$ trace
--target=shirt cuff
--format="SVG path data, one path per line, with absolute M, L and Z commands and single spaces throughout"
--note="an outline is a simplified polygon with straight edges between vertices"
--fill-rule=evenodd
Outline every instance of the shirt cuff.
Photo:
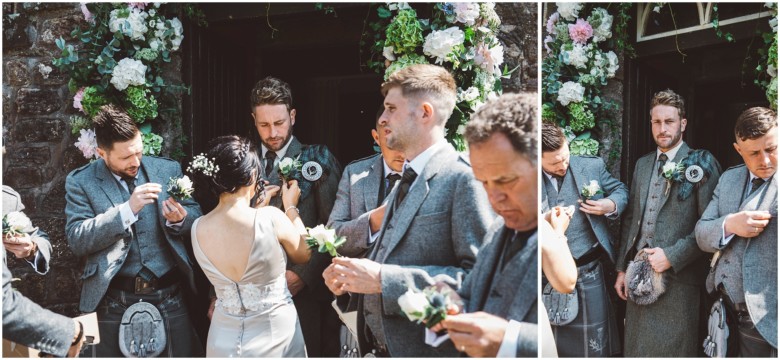
M 504 337 L 501 344 L 496 356 L 498 358 L 504 358 L 508 357 L 512 358 L 516 357 L 517 349 L 517 342 L 520 330 L 520 323 L 514 320 L 510 320 L 506 328 Z
M 176 223 L 173 223 L 168 220 L 166 220 L 166 225 L 167 227 L 176 229 L 181 227 L 183 225 L 184 221 L 183 220 L 185 219 L 182 219 L 182 220 Z
M 369 235 L 368 244 L 370 245 L 374 243 L 377 239 L 381 231 L 381 229 L 375 233 L 372 233 L 371 231 L 370 224 L 368 225 Z
M 727 236 L 725 230 L 725 219 L 722 224 L 722 235 L 721 239 L 719 243 L 719 246 L 721 249 L 728 245 L 735 235 L 736 234 L 731 234 Z
M 614 210 L 611 212 L 604 214 L 604 216 L 612 220 L 617 219 L 618 210 L 617 205 L 615 202 L 610 199 L 606 199 L 609 200 L 615 205 L 615 210 Z
M 33 261 L 31 261 L 26 258 L 24 260 L 32 266 L 36 273 L 41 274 L 39 275 L 44 275 L 47 273 L 39 271 L 39 268 L 46 268 L 43 266 L 38 266 L 41 265 L 41 260 L 43 260 L 43 257 L 40 251 L 41 250 L 36 250 L 35 257 Z
M 138 217 L 133 213 L 130 207 L 129 202 L 125 202 L 120 206 L 119 210 L 122 223 L 125 229 L 129 228 L 132 225 L 137 221 L 138 221 Z

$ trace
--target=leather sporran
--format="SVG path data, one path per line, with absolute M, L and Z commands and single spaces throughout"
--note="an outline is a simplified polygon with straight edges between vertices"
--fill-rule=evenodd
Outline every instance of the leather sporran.
M 132 305 L 124 312 L 119 329 L 119 348 L 123 355 L 127 357 L 156 357 L 162 353 L 165 348 L 167 341 L 164 323 L 161 315 L 158 309 L 150 303 L 141 301 Z
M 571 323 L 577 317 L 579 308 L 578 299 L 578 294 L 576 288 L 569 294 L 561 293 L 554 289 L 549 282 L 544 288 L 543 293 L 543 303 L 547 312 L 550 325 L 555 326 L 561 326 Z
M 633 261 L 630 261 L 626 271 L 625 278 L 628 295 L 631 300 L 638 305 L 648 305 L 653 303 L 666 291 L 664 274 L 655 272 L 652 267 L 647 258 L 647 254 L 643 249 L 638 252 Z
M 710 311 L 708 322 L 708 335 L 702 344 L 704 353 L 710 357 L 726 357 L 727 348 L 727 343 L 729 335 L 729 329 L 727 325 L 726 314 L 726 310 L 722 298 L 719 298 L 713 305 Z

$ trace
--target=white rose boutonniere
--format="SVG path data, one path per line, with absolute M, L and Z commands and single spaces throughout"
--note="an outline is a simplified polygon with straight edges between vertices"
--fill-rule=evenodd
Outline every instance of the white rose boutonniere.
M 306 239 L 307 244 L 311 249 L 315 249 L 321 253 L 327 253 L 334 257 L 340 256 L 337 251 L 338 248 L 346 242 L 346 237 L 342 236 L 337 236 L 334 229 L 330 229 L 321 224 L 313 228 L 308 229 L 308 236 Z
M 3 216 L 2 223 L 2 232 L 4 237 L 8 236 L 12 237 L 33 231 L 32 221 L 22 212 L 18 211 L 9 213 Z
M 458 313 L 461 305 L 459 301 L 454 298 L 452 289 L 446 287 L 440 290 L 434 285 L 426 288 L 421 291 L 411 288 L 404 294 L 398 298 L 398 304 L 405 316 L 410 320 L 419 324 L 423 323 L 427 328 L 431 328 L 446 318 L 447 315 L 453 315 Z
M 683 176 L 684 172 L 684 167 L 682 163 L 676 163 L 671 161 L 664 164 L 662 168 L 662 176 L 666 181 L 665 197 L 667 196 L 671 188 L 672 182 L 678 182 L 682 181 Z
M 192 181 L 186 175 L 180 178 L 171 178 L 169 179 L 167 191 L 170 196 L 179 202 L 192 198 L 192 194 L 194 190 Z
M 595 180 L 591 180 L 589 184 L 583 186 L 581 190 L 581 195 L 586 199 L 584 200 L 588 200 L 595 196 L 599 194 L 603 194 L 604 193 L 601 189 L 599 183 Z
M 294 158 L 286 157 L 279 161 L 278 172 L 283 182 L 287 182 L 292 179 L 296 174 L 300 173 L 302 165 L 298 157 Z

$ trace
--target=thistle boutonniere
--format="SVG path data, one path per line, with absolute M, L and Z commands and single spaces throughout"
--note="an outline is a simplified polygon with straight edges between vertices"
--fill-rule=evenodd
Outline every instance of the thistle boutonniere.
M 672 183 L 673 182 L 680 182 L 682 181 L 685 168 L 683 162 L 677 163 L 670 161 L 663 165 L 661 175 L 666 181 L 665 196 L 668 196 Z
M 6 214 L 2 217 L 2 232 L 4 237 L 14 237 L 20 235 L 24 233 L 28 233 L 34 230 L 31 221 L 23 212 L 17 211 Z
M 169 195 L 177 201 L 180 202 L 184 200 L 191 199 L 194 190 L 192 182 L 186 174 L 180 178 L 170 178 L 168 184 L 167 191 Z
M 581 194 L 585 200 L 589 200 L 593 197 L 599 194 L 604 194 L 597 180 L 591 180 L 589 184 L 583 186 L 581 190 Z
M 459 305 L 452 295 L 452 289 L 446 287 L 440 290 L 435 285 L 427 287 L 421 291 L 410 287 L 406 292 L 398 298 L 398 304 L 405 316 L 410 320 L 419 324 L 423 323 L 427 328 L 431 328 L 446 318 L 447 315 L 455 315 L 458 311 Z
M 315 249 L 320 253 L 327 253 L 334 257 L 340 256 L 337 251 L 338 248 L 346 242 L 346 237 L 342 236 L 337 236 L 334 229 L 330 229 L 321 224 L 315 227 L 307 229 L 308 235 L 306 239 L 307 244 L 311 249 Z
M 300 155 L 294 159 L 289 157 L 283 158 L 279 163 L 278 172 L 283 182 L 285 183 L 292 179 L 296 174 L 300 173 L 302 165 L 299 159 Z

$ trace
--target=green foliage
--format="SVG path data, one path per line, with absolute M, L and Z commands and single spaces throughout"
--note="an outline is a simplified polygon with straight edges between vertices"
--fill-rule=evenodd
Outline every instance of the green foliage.
M 73 135 L 78 135 L 82 129 L 88 129 L 92 127 L 92 122 L 88 119 L 83 116 L 79 115 L 74 115 L 70 117 L 70 121 L 71 131 Z
M 85 88 L 83 97 L 81 103 L 85 113 L 91 118 L 95 116 L 101 107 L 108 104 L 109 100 L 104 96 L 97 86 L 89 86 Z
M 158 107 L 157 100 L 151 95 L 151 91 L 138 86 L 131 86 L 126 89 L 127 99 L 127 106 L 125 107 L 129 115 L 138 123 L 142 123 L 147 120 L 151 120 L 157 117 L 158 113 L 157 111 Z
M 414 52 L 416 48 L 422 44 L 423 40 L 423 28 L 421 23 L 417 18 L 417 13 L 413 8 L 399 11 L 387 28 L 385 32 L 386 35 L 385 46 L 392 46 L 396 53 L 407 53 Z
M 385 70 L 384 80 L 387 80 L 389 76 L 393 73 L 406 67 L 410 65 L 417 64 L 427 64 L 429 63 L 425 57 L 421 55 L 415 54 L 406 54 L 399 57 Z
M 163 138 L 156 134 L 150 132 L 148 133 L 142 133 L 143 141 L 143 154 L 145 155 L 160 156 L 162 149 Z
M 571 155 L 582 156 L 598 156 L 599 144 L 596 140 L 590 138 L 582 139 L 577 138 L 570 143 L 570 151 Z
M 719 23 L 719 19 L 718 4 L 713 2 L 712 9 L 712 19 L 711 23 L 715 31 L 717 38 L 724 39 L 728 42 L 735 42 L 733 35 L 729 32 L 724 32 L 721 28 Z
M 570 117 L 570 124 L 571 130 L 578 133 L 591 128 L 595 127 L 595 117 L 592 112 L 588 110 L 587 106 L 581 102 L 577 103 L 570 103 L 568 106 Z

